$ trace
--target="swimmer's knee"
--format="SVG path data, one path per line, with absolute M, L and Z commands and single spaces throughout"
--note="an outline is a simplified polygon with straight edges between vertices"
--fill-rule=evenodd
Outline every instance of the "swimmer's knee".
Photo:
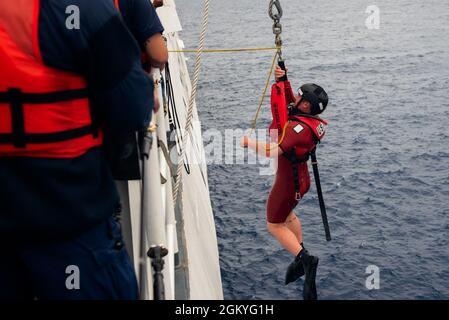
M 287 218 L 284 223 L 287 224 L 289 224 L 295 221 L 296 220 L 297 220 L 299 224 L 300 223 L 300 219 L 297 218 L 296 214 L 292 211 L 287 217 Z
M 267 227 L 268 231 L 272 234 L 281 227 L 283 226 L 283 223 L 273 223 L 267 222 Z

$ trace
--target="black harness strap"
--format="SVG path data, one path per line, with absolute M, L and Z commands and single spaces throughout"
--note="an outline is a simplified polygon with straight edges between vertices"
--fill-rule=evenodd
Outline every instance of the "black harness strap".
M 298 165 L 301 163 L 308 161 L 309 156 L 305 159 L 301 159 L 296 156 L 296 148 L 292 148 L 290 152 L 282 154 L 291 162 L 292 166 L 293 177 L 295 192 L 295 200 L 299 201 L 300 199 L 301 201 L 300 186 L 300 178 L 298 169 Z
M 282 154 L 291 162 L 292 165 L 293 177 L 295 192 L 295 198 L 297 201 L 301 200 L 300 187 L 300 178 L 298 168 L 298 164 L 308 161 L 309 158 L 311 153 L 309 153 L 305 159 L 301 159 L 296 156 L 296 149 L 294 146 L 290 152 Z M 312 132 L 313 133 L 314 131 L 311 126 L 307 123 L 302 121 L 299 119 L 295 118 L 295 120 L 307 126 Z M 319 143 L 319 139 L 313 134 L 315 146 Z M 314 118 L 316 117 L 311 116 Z M 314 150 L 316 149 L 315 147 Z
M 307 156 L 307 159 L 299 159 L 296 155 L 296 148 L 294 148 L 288 153 L 282 154 L 291 162 L 294 177 L 295 197 L 298 202 L 301 198 L 300 191 L 300 184 L 298 168 L 298 164 L 302 162 L 308 161 L 311 157 L 314 177 L 316 184 L 319 202 L 323 223 L 325 231 L 326 240 L 329 241 L 331 240 L 330 230 L 323 196 L 322 192 L 317 160 L 316 155 L 316 147 L 320 142 L 319 138 L 314 134 L 315 149 L 311 150 Z M 314 131 L 309 124 L 300 120 L 296 118 L 297 121 L 305 125 L 309 128 L 314 132 Z M 316 117 L 310 116 L 312 118 Z
M 291 155 L 292 157 L 292 166 L 294 182 L 295 194 L 295 200 L 299 201 L 301 200 L 300 187 L 300 178 L 298 168 L 299 160 L 296 156 L 296 148 L 293 148 Z

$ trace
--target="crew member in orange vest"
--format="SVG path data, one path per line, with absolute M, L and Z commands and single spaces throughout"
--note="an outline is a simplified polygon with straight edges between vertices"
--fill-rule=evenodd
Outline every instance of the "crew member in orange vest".
M 123 243 L 120 227 L 115 213 L 119 210 L 118 193 L 103 151 L 103 137 L 108 136 L 122 136 L 147 127 L 151 118 L 153 97 L 153 84 L 141 67 L 139 46 L 125 25 L 112 1 L 49 0 L 0 1 L 0 182 L 0 239 L 4 245 L 0 265 L 0 299 L 138 299 L 136 276 Z M 157 33 L 163 30 L 157 19 L 153 25 Z

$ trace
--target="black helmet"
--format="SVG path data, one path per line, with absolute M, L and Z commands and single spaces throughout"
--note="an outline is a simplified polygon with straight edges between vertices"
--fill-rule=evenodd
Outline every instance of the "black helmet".
M 309 83 L 302 85 L 298 91 L 302 98 L 303 98 L 311 103 L 311 114 L 316 115 L 321 113 L 325 110 L 328 103 L 328 96 L 322 87 L 312 83 Z

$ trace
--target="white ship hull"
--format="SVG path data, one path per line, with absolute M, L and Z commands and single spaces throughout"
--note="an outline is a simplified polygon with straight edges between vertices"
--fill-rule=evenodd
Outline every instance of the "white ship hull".
M 223 299 L 215 224 L 210 200 L 200 121 L 195 105 L 192 131 L 187 145 L 181 184 L 177 203 L 174 205 L 172 190 L 174 183 L 170 173 L 170 162 L 177 165 L 177 156 L 181 150 L 182 133 L 176 129 L 184 130 L 191 91 L 191 84 L 184 53 L 171 53 L 169 59 L 169 71 L 172 85 L 167 86 L 167 78 L 164 73 L 155 75 L 155 79 L 163 81 L 157 86 L 161 108 L 153 117 L 153 121 L 157 126 L 157 130 L 152 133 L 153 138 L 151 151 L 144 171 L 148 174 L 147 184 L 143 187 L 142 181 L 117 182 L 122 201 L 123 230 L 128 250 L 133 260 L 140 284 L 142 299 L 154 299 L 153 286 L 153 272 L 149 258 L 141 259 L 142 254 L 152 245 L 162 246 L 168 250 L 168 255 L 164 257 L 164 286 L 166 299 Z M 178 35 L 181 29 L 174 1 L 165 0 L 163 7 L 156 9 L 164 27 L 169 50 L 183 50 L 183 44 Z M 164 145 L 170 150 L 170 160 L 164 152 Z M 142 191 L 145 195 L 145 201 L 142 201 Z M 145 247 L 141 247 L 144 239 Z

